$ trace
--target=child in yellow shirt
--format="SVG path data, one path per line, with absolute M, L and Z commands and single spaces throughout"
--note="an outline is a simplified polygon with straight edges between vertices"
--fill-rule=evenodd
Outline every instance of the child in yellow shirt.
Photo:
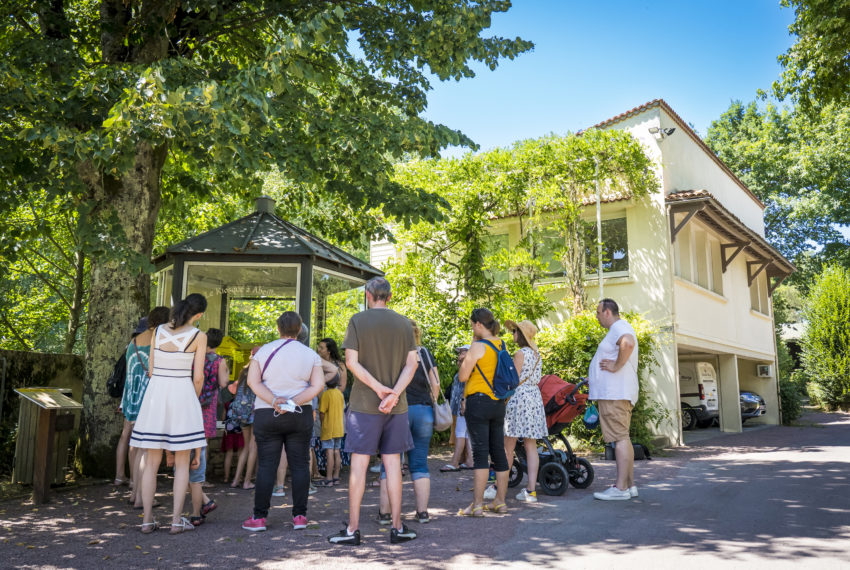
M 317 486 L 327 487 L 338 485 L 340 481 L 339 476 L 341 461 L 341 445 L 344 432 L 343 414 L 344 410 L 344 398 L 342 392 L 337 387 L 340 383 L 337 375 L 326 383 L 326 389 L 320 397 L 319 409 L 321 421 L 321 444 L 326 456 L 326 475 L 324 480 L 316 482 Z

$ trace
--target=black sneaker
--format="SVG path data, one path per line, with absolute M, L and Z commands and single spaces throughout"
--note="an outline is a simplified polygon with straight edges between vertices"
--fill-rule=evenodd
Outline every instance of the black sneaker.
M 416 512 L 416 516 L 415 517 L 418 522 L 423 524 L 427 523 L 431 520 L 427 511 L 422 511 L 424 512 Z
M 328 537 L 328 541 L 332 544 L 355 545 L 360 545 L 360 530 L 355 530 L 352 534 L 348 534 L 347 526 L 338 533 Z
M 406 542 L 415 539 L 417 536 L 416 532 L 409 530 L 403 523 L 401 530 L 394 528 L 391 529 L 390 538 L 390 542 L 394 544 L 399 543 Z
M 377 521 L 378 521 L 380 525 L 388 525 L 392 524 L 392 518 L 390 513 L 381 513 L 379 510 Z

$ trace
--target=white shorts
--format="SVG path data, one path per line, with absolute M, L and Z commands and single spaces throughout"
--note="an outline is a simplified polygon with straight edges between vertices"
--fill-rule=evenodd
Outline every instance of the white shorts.
M 467 427 L 465 417 L 461 416 L 457 416 L 457 419 L 455 427 L 455 438 L 468 438 Z

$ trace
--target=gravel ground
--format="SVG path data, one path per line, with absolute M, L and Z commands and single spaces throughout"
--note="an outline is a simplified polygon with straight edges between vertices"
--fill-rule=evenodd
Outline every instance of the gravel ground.
M 163 529 L 146 536 L 138 532 L 142 515 L 125 504 L 126 490 L 103 483 L 55 492 L 50 503 L 38 506 L 21 499 L 0 502 L 2 567 L 14 568 L 153 568 L 158 567 L 297 568 L 318 565 L 331 568 L 368 566 L 439 568 L 548 566 L 577 568 L 714 566 L 739 567 L 769 563 L 775 567 L 850 567 L 850 482 L 846 476 L 850 455 L 850 414 L 807 414 L 798 427 L 773 427 L 714 437 L 637 464 L 635 469 L 641 497 L 623 504 L 594 501 L 591 494 L 612 483 L 613 463 L 593 458 L 596 480 L 588 490 L 569 489 L 562 497 L 541 496 L 539 504 L 529 505 L 512 500 L 519 487 L 509 491 L 509 513 L 471 520 L 454 514 L 471 500 L 471 472 L 438 473 L 448 455 L 432 457 L 431 524 L 413 522 L 412 483 L 405 479 L 405 511 L 408 526 L 420 533 L 417 541 L 391 546 L 387 529 L 376 523 L 378 488 L 367 488 L 361 526 L 364 542 L 358 547 L 330 546 L 325 537 L 338 531 L 347 517 L 347 486 L 322 489 L 310 499 L 308 517 L 321 528 L 293 531 L 288 497 L 273 499 L 267 532 L 253 534 L 241 529 L 241 521 L 251 514 L 252 492 L 217 485 L 207 492 L 220 505 L 199 529 L 172 537 Z M 169 479 L 160 475 L 158 498 L 164 505 L 154 510 L 161 524 L 170 522 Z

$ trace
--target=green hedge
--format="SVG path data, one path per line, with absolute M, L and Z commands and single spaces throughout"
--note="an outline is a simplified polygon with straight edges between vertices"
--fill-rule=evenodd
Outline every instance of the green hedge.
M 608 331 L 599 325 L 594 311 L 585 311 L 564 322 L 540 331 L 537 338 L 543 360 L 543 374 L 555 374 L 569 381 L 587 376 L 589 365 L 601 340 Z M 638 347 L 639 399 L 633 411 L 630 434 L 633 441 L 651 446 L 654 437 L 653 432 L 669 415 L 665 409 L 648 395 L 647 386 L 649 371 L 657 362 L 655 355 L 658 345 L 658 331 L 648 320 L 637 314 L 625 313 L 621 316 L 632 325 L 637 335 Z M 585 428 L 580 417 L 572 424 L 571 435 L 592 445 L 602 445 L 602 439 L 599 430 L 590 431 Z

